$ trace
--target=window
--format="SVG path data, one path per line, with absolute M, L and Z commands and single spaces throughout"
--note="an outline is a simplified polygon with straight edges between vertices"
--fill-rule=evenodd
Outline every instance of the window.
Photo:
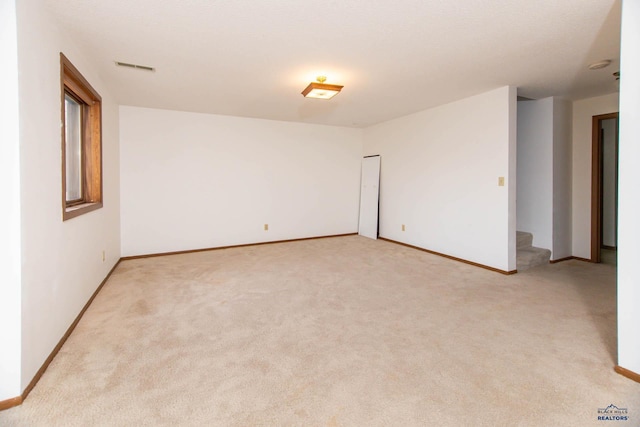
M 67 220 L 102 207 L 101 111 L 101 97 L 65 56 L 61 52 L 61 82 L 62 94 L 61 98 L 62 126 L 62 182 L 63 220 Z

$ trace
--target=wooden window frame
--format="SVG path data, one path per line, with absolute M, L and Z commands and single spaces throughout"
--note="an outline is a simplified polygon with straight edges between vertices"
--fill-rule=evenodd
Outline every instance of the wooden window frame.
M 60 52 L 61 96 L 61 118 L 62 124 L 61 128 L 62 142 L 62 199 L 63 221 L 73 218 L 98 209 L 103 206 L 102 189 L 102 132 L 101 97 L 76 68 L 64 55 Z M 82 104 L 81 120 L 82 124 L 81 141 L 82 151 L 81 164 L 82 186 L 82 195 L 80 199 L 67 202 L 66 195 L 66 129 L 65 106 L 65 93 L 70 95 Z

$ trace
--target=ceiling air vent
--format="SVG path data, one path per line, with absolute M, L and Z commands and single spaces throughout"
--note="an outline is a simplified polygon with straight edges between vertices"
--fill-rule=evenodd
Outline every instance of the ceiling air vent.
M 115 62 L 117 66 L 132 68 L 137 69 L 149 71 L 155 71 L 155 68 L 147 66 L 134 64 L 116 61 L 117 62 Z

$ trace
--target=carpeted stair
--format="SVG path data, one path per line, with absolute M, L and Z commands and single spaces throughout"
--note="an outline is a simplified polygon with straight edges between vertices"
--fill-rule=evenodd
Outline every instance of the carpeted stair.
M 551 256 L 551 251 L 547 249 L 532 247 L 533 234 L 526 232 L 517 231 L 517 270 L 522 271 L 539 265 L 548 264 Z

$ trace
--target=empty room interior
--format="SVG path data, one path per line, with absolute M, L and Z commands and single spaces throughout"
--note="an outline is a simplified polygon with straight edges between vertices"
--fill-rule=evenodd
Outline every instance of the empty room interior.
M 635 267 L 640 254 L 640 145 L 640 2 L 632 0 L 502 1 L 355 1 L 316 3 L 304 0 L 248 1 L 1 0 L 0 43 L 3 54 L 0 166 L 1 227 L 0 286 L 0 426 L 164 425 L 440 425 L 599 425 L 606 420 L 640 426 L 640 275 Z

